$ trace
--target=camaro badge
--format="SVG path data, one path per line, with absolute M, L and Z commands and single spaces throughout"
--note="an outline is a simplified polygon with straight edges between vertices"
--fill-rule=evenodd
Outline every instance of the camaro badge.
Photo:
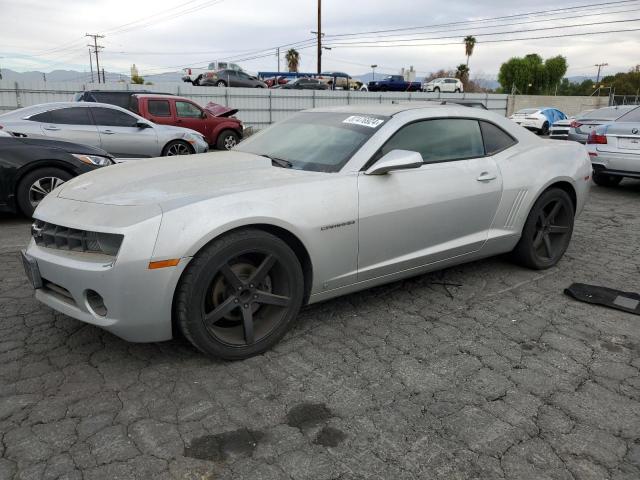
M 351 225 L 355 224 L 355 220 L 350 220 L 352 221 L 348 221 L 340 223 L 323 226 L 321 227 L 321 231 L 323 231 L 337 228 Z

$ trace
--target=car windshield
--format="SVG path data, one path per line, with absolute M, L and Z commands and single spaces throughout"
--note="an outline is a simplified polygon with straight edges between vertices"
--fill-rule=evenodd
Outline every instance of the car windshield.
M 302 112 L 275 124 L 240 143 L 234 150 L 261 155 L 274 159 L 274 163 L 283 164 L 276 160 L 283 160 L 295 169 L 323 172 L 338 172 L 354 154 L 389 118 L 385 116 L 362 114 L 323 112 Z

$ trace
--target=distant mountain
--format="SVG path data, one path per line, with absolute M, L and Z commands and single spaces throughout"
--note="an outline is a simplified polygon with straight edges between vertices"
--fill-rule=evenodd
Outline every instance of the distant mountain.
M 92 75 L 91 72 L 82 72 L 71 70 L 55 70 L 47 73 L 38 71 L 19 72 L 6 68 L 2 68 L 1 72 L 3 80 L 13 81 L 36 82 L 46 81 L 49 82 L 91 82 Z M 144 80 L 156 83 L 160 83 L 177 82 L 181 81 L 182 72 L 168 72 L 159 74 L 143 75 Z M 105 72 L 105 78 L 108 83 L 115 82 L 130 82 L 130 76 L 109 72 Z M 94 80 L 97 81 L 97 75 L 94 71 Z

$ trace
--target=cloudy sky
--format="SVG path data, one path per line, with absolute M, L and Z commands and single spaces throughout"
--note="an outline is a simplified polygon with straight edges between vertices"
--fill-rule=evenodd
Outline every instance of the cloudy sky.
M 515 2 L 511 0 L 454 1 L 410 0 L 379 1 L 375 0 L 323 0 L 323 29 L 328 50 L 323 53 L 323 70 L 346 71 L 354 75 L 369 71 L 371 63 L 379 65 L 378 71 L 394 73 L 402 67 L 414 66 L 420 75 L 443 68 L 452 68 L 465 61 L 462 37 L 474 34 L 478 42 L 470 64 L 472 75 L 495 76 L 502 61 L 536 51 L 545 57 L 561 54 L 567 57 L 570 66 L 568 75 L 594 75 L 596 63 L 607 62 L 606 73 L 629 69 L 639 61 L 640 31 L 640 0 L 618 2 L 587 0 L 574 0 L 567 3 L 548 0 Z M 0 0 L 0 66 L 20 71 L 67 69 L 89 71 L 86 32 L 104 34 L 101 64 L 107 71 L 127 73 L 132 62 L 138 65 L 141 75 L 178 70 L 185 66 L 201 66 L 214 59 L 237 60 L 245 69 L 253 72 L 277 69 L 275 47 L 295 44 L 301 53 L 301 71 L 315 71 L 316 57 L 311 31 L 316 29 L 317 0 L 108 0 Z M 635 31 L 590 35 L 577 34 L 636 29 Z M 562 38 L 531 38 L 570 35 Z

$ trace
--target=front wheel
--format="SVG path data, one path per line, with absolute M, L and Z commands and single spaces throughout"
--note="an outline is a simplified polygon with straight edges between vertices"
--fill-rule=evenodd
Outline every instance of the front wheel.
M 594 171 L 592 175 L 593 180 L 597 185 L 605 187 L 614 187 L 620 184 L 622 177 L 616 176 L 600 173 Z
M 521 238 L 512 253 L 514 260 L 523 265 L 533 269 L 547 269 L 557 264 L 564 254 L 570 242 L 573 230 L 575 210 L 569 195 L 563 189 L 553 188 L 544 192 L 536 202 L 530 212 L 524 226 Z
M 217 139 L 216 144 L 216 148 L 220 150 L 229 150 L 237 145 L 240 137 L 237 133 L 231 130 L 225 130 L 220 133 Z
M 44 198 L 47 195 L 56 188 L 72 178 L 74 176 L 67 171 L 57 168 L 50 167 L 35 170 L 26 174 L 18 184 L 16 200 L 20 209 L 25 216 L 30 217 L 33 215 L 35 209 Z
M 185 271 L 176 292 L 176 319 L 183 334 L 196 347 L 207 354 L 230 360 L 244 359 L 263 352 L 277 343 L 292 326 L 302 305 L 304 290 L 304 278 L 300 262 L 289 246 L 276 236 L 259 230 L 247 229 L 228 234 L 210 243 L 193 258 Z
M 226 87 L 227 85 L 225 81 L 221 80 L 219 80 L 215 85 L 218 87 Z
M 440 89 L 439 87 L 435 87 L 433 90 L 434 93 L 440 93 Z
M 168 143 L 163 149 L 162 156 L 190 155 L 194 153 L 192 147 L 186 142 L 180 140 L 176 140 Z

